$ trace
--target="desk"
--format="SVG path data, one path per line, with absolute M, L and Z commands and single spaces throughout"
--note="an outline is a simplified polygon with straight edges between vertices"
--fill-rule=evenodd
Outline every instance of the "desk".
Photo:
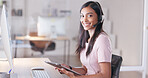
M 57 70 L 56 71 L 54 67 L 45 63 L 44 61 L 51 61 L 47 58 L 15 58 L 13 59 L 14 63 L 14 73 L 18 74 L 17 75 L 17 78 L 32 78 L 31 73 L 31 68 L 34 67 L 44 67 L 47 72 L 48 72 L 49 76 L 51 76 L 51 78 L 64 78 Z M 9 70 L 8 66 L 8 62 L 6 61 L 0 61 L 0 71 L 3 72 L 1 71 L 6 72 L 4 71 Z
M 63 45 L 64 49 L 64 53 L 63 60 L 64 58 L 63 62 L 66 63 L 66 59 L 67 57 L 67 64 L 69 64 L 69 62 L 70 56 L 69 58 L 70 52 L 70 40 L 66 37 L 60 36 L 62 37 L 52 38 L 44 37 L 36 36 L 30 37 L 32 36 L 16 36 L 15 38 L 16 42 L 16 46 L 17 44 L 17 40 L 28 41 L 51 41 L 55 40 L 64 41 L 64 47 Z M 15 49 L 15 57 L 14 55 L 15 59 L 17 55 L 17 47 Z M 68 41 L 67 50 L 66 49 L 66 45 Z M 66 53 L 66 51 L 68 53 L 66 57 Z
M 66 37 L 63 37 L 63 36 L 55 38 L 51 38 L 39 36 L 32 36 L 34 37 L 28 36 L 16 36 L 15 39 L 18 40 L 24 40 L 37 41 L 45 41 L 58 40 L 70 40 Z

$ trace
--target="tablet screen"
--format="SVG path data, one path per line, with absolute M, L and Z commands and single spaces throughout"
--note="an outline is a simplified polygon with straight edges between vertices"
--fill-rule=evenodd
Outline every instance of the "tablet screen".
M 76 75 L 83 75 L 79 73 L 66 67 L 61 65 L 62 64 L 51 62 L 49 62 L 45 61 L 45 63 L 49 64 L 55 67 L 61 68 L 65 68 L 64 69 L 73 73 Z

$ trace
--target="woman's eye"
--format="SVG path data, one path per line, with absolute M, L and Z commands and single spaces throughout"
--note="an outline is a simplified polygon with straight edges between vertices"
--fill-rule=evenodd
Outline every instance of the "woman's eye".
M 88 17 L 92 17 L 92 15 L 88 15 Z
M 84 15 L 80 15 L 80 17 L 84 17 Z

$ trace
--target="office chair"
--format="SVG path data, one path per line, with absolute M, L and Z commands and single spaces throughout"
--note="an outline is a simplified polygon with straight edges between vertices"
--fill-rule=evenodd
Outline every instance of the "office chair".
M 55 42 L 51 41 L 30 41 L 31 48 L 32 50 L 41 52 L 41 54 L 44 54 L 45 51 L 50 51 L 55 50 L 55 46 L 56 46 Z M 35 32 L 33 32 L 28 35 L 32 36 L 37 36 L 37 33 Z
M 119 78 L 119 74 L 122 61 L 122 57 L 120 56 L 119 56 L 112 54 L 111 66 L 111 70 L 112 74 L 111 72 L 111 78 Z

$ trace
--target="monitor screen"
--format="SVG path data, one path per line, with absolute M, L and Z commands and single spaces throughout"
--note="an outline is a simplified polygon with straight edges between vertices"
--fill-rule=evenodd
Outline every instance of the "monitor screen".
M 3 5 L 3 7 L 2 11 L 0 24 L 1 30 L 1 34 L 2 40 L 1 38 L 3 46 L 5 54 L 6 54 L 8 61 L 10 65 L 10 68 L 13 69 L 12 56 L 12 48 L 11 41 L 10 32 L 8 24 L 6 10 L 5 5 Z
M 38 36 L 49 36 L 49 37 L 53 35 L 61 36 L 65 36 L 66 34 L 66 23 L 65 23 L 67 18 L 65 17 L 43 17 L 39 16 L 38 19 L 38 23 L 37 28 Z

